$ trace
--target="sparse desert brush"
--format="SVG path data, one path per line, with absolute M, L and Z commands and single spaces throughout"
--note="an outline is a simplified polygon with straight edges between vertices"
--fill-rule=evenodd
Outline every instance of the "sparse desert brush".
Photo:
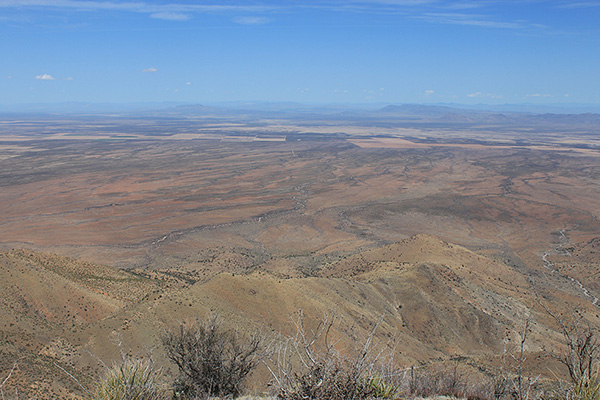
M 263 347 L 263 337 L 257 333 L 246 340 L 233 330 L 225 328 L 217 317 L 214 316 L 205 321 L 196 320 L 190 323 L 180 325 L 178 329 L 164 334 L 162 339 L 168 358 L 179 367 L 180 375 L 173 385 L 174 394 L 176 398 L 189 398 L 218 396 L 223 397 L 236 397 L 241 394 L 247 377 L 255 368 L 262 357 Z
M 318 323 L 315 329 L 308 329 L 305 325 L 304 314 L 300 311 L 297 318 L 293 321 L 297 330 L 296 337 L 282 341 L 273 352 L 268 367 L 273 376 L 272 385 L 279 400 L 364 400 L 376 398 L 394 399 L 399 387 L 389 382 L 381 375 L 383 357 L 381 357 L 382 351 L 375 351 L 373 344 L 374 334 L 381 321 L 375 325 L 366 339 L 352 341 L 353 348 L 343 353 L 336 349 L 342 338 L 333 338 L 334 325 L 338 325 L 341 319 L 335 314 L 327 314 Z
M 90 400 L 163 400 L 167 398 L 165 392 L 161 387 L 159 382 L 160 370 L 155 368 L 150 361 L 133 359 L 128 359 L 119 364 L 114 366 L 107 371 L 105 376 L 100 381 L 91 396 Z
M 288 386 L 280 387 L 278 394 L 278 398 L 282 400 L 319 400 L 323 399 L 340 400 L 360 400 L 374 398 L 377 387 L 371 384 L 369 379 L 363 376 L 363 373 L 357 365 L 347 360 L 330 358 L 317 361 L 307 369 L 294 374 L 293 383 Z
M 486 394 L 484 381 L 479 385 L 475 384 L 469 380 L 467 375 L 463 369 L 456 363 L 450 366 L 441 365 L 422 368 L 410 368 L 410 374 L 406 374 L 402 387 L 406 387 L 405 392 L 411 397 L 417 397 L 426 398 L 438 396 L 445 396 L 459 398 L 492 398 Z

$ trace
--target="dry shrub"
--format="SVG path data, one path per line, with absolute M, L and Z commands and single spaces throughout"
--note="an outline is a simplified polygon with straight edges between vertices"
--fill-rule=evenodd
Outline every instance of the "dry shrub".
M 474 377 L 457 363 L 450 366 L 443 366 L 443 365 L 412 368 L 405 373 L 402 378 L 401 387 L 405 393 L 411 397 L 424 397 L 445 396 L 457 398 L 476 399 L 495 399 L 493 387 L 493 382 L 486 378 L 482 377 Z
M 185 324 L 181 324 L 177 330 L 169 332 L 163 335 L 162 342 L 170 360 L 176 364 L 179 369 L 180 374 L 174 385 L 175 397 L 182 398 L 208 397 L 212 396 L 225 397 L 238 397 L 242 392 L 244 382 L 249 373 L 253 371 L 261 357 L 263 340 L 260 335 L 255 334 L 248 340 L 243 340 L 236 331 L 224 328 L 218 318 L 215 316 L 203 322 L 199 320 Z
M 576 309 L 572 311 L 570 315 L 565 316 L 554 313 L 542 302 L 538 301 L 545 310 L 557 323 L 563 336 L 565 347 L 562 352 L 557 352 L 553 349 L 548 351 L 548 355 L 554 358 L 563 364 L 567 369 L 573 385 L 579 385 L 582 381 L 591 383 L 594 379 L 594 372 L 600 370 L 600 343 L 598 330 L 585 320 L 580 311 Z
M 293 384 L 279 388 L 278 394 L 278 398 L 283 400 L 330 399 L 348 400 L 365 399 L 372 397 L 374 393 L 374 388 L 370 385 L 366 377 L 364 377 L 356 363 L 336 357 L 330 357 L 330 358 L 319 360 L 300 373 L 294 373 L 292 378 Z
M 306 328 L 303 313 L 299 312 L 297 318 L 293 320 L 296 328 L 296 336 L 280 342 L 272 353 L 267 366 L 273 375 L 273 386 L 279 400 L 360 400 L 373 398 L 377 396 L 384 398 L 394 398 L 397 386 L 388 384 L 382 373 L 382 368 L 378 365 L 381 360 L 381 352 L 376 353 L 372 345 L 375 330 L 379 325 L 378 323 L 365 340 L 353 351 L 347 349 L 346 353 L 355 355 L 343 355 L 335 348 L 342 338 L 332 339 L 333 327 L 340 322 L 335 314 L 327 314 L 312 331 Z

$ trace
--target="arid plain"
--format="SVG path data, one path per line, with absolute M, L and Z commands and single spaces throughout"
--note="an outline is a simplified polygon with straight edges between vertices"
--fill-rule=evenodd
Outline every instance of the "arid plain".
M 50 379 L 58 364 L 83 380 L 92 380 L 100 357 L 107 362 L 119 355 L 111 337 L 117 334 L 133 353 L 156 345 L 156 335 L 176 320 L 217 311 L 238 326 L 261 325 L 286 333 L 290 315 L 302 308 L 314 319 L 331 309 L 367 330 L 383 314 L 381 338 L 396 337 L 399 363 L 406 365 L 463 354 L 484 365 L 491 355 L 497 355 L 506 332 L 516 332 L 526 317 L 536 319 L 529 351 L 540 356 L 545 346 L 560 343 L 560 333 L 539 302 L 565 314 L 578 308 L 592 325 L 600 326 L 598 312 L 600 253 L 596 253 L 600 234 L 600 153 L 597 123 L 547 120 L 526 123 L 483 119 L 407 119 L 385 113 L 374 116 L 247 116 L 199 115 L 3 117 L 0 126 L 0 246 L 2 252 L 2 371 L 10 369 L 13 359 L 23 353 L 21 375 L 12 383 L 26 392 L 44 388 L 62 395 L 79 390 L 66 374 L 58 384 Z M 552 363 L 539 356 L 536 368 Z

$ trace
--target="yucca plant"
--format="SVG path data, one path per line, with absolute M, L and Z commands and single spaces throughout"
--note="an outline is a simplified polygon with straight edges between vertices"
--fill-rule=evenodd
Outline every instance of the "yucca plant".
M 91 397 L 90 400 L 162 400 L 166 398 L 164 391 L 161 389 L 158 381 L 160 370 L 155 369 L 151 362 L 142 360 L 129 359 L 109 369 L 103 379 L 101 379 Z
M 395 385 L 386 381 L 384 378 L 378 375 L 376 375 L 371 377 L 368 381 L 368 386 L 371 390 L 372 396 L 379 399 L 395 399 L 400 385 Z

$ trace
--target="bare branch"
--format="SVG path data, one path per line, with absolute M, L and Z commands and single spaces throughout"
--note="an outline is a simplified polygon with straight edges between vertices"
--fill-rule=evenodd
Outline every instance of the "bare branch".
M 584 321 L 583 317 L 575 310 L 571 316 L 572 322 L 567 324 L 563 318 L 555 314 L 544 304 L 538 300 L 538 302 L 544 309 L 556 322 L 560 328 L 564 339 L 565 350 L 561 353 L 557 353 L 553 350 L 549 352 L 549 355 L 563 364 L 567 369 L 572 382 L 576 383 L 583 379 L 592 380 L 593 373 L 600 364 L 600 342 L 598 339 L 597 332 L 593 330 L 588 322 L 585 326 L 581 326 Z

